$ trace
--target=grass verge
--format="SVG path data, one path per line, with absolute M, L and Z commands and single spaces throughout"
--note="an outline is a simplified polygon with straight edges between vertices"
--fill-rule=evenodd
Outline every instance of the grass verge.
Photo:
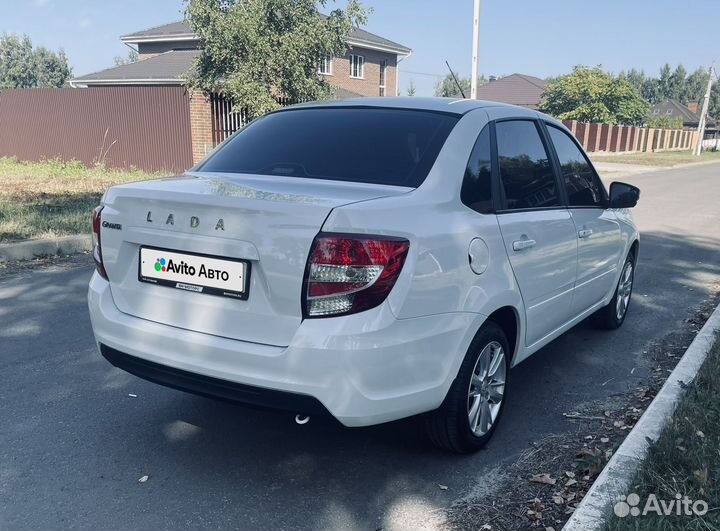
M 707 503 L 708 512 L 703 515 L 659 515 L 654 511 L 638 516 L 612 517 L 607 529 L 615 531 L 670 531 L 720 530 L 720 339 L 715 344 L 694 382 L 688 385 L 686 395 L 679 405 L 671 421 L 658 440 L 650 446 L 648 455 L 634 481 L 634 491 L 639 497 L 638 508 L 643 511 L 651 495 L 666 503 L 677 500 L 676 495 L 686 496 L 693 501 L 702 500 Z M 658 507 L 653 502 L 651 508 Z
M 37 238 L 45 238 L 86 233 L 90 232 L 90 212 L 99 202 L 102 195 L 110 185 L 160 177 L 137 170 L 113 170 L 101 166 L 87 167 L 77 161 L 53 160 L 35 163 L 21 162 L 14 158 L 1 157 L 0 162 L 0 242 L 4 243 Z
M 619 154 L 591 154 L 591 158 L 596 162 L 631 164 L 669 167 L 680 164 L 703 162 L 720 161 L 720 151 L 705 151 L 699 156 L 694 156 L 691 151 L 670 151 L 668 152 L 655 152 L 641 153 Z

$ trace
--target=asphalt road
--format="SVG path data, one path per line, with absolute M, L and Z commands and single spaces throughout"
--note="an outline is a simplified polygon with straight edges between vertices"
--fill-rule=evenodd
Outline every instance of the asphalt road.
M 0 279 L 0 529 L 162 530 L 167 529 L 418 529 L 435 527 L 443 518 L 441 509 L 462 496 L 491 487 L 494 471 L 510 464 L 530 443 L 550 434 L 574 429 L 561 414 L 630 389 L 650 367 L 642 355 L 649 342 L 676 328 L 710 292 L 711 284 L 720 281 L 720 164 L 638 175 L 630 179 L 643 190 L 635 216 L 643 233 L 634 297 L 624 328 L 615 332 L 601 332 L 584 322 L 512 371 L 505 416 L 488 448 L 471 457 L 439 453 L 426 442 L 418 422 L 412 419 L 374 428 L 346 429 L 328 422 L 313 421 L 302 427 L 295 425 L 290 414 L 250 410 L 156 386 L 113 368 L 95 352 L 85 301 L 90 266 L 60 271 L 36 270 Z M 146 483 L 137 482 L 142 475 L 150 476 Z

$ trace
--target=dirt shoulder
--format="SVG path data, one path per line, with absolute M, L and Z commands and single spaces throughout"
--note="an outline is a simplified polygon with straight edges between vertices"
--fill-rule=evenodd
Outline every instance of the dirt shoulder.
M 0 282 L 6 281 L 10 278 L 25 273 L 41 270 L 49 271 L 70 269 L 78 267 L 91 266 L 94 262 L 90 253 L 79 253 L 71 255 L 53 255 L 44 257 L 40 257 L 30 260 L 0 262 Z
M 605 181 L 610 181 L 628 178 L 637 175 L 669 169 L 716 163 L 720 163 L 720 152 L 713 152 L 707 151 L 697 158 L 688 151 L 679 152 L 637 153 L 625 154 L 591 153 L 590 157 L 596 169 Z
M 699 156 L 693 155 L 691 151 L 664 151 L 660 152 L 626 153 L 591 153 L 590 157 L 595 164 L 601 162 L 606 163 L 625 164 L 667 168 L 687 164 L 720 162 L 720 151 L 705 151 Z

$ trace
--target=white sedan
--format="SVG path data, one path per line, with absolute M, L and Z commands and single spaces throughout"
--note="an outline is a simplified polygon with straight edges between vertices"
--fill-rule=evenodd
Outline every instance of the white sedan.
M 436 444 L 459 453 L 481 448 L 493 434 L 503 409 L 511 368 L 591 314 L 603 327 L 616 328 L 624 322 L 631 295 L 640 238 L 628 210 L 639 200 L 638 188 L 614 182 L 608 193 L 582 148 L 562 124 L 536 111 L 484 101 L 410 98 L 378 98 L 303 104 L 271 113 L 240 130 L 184 176 L 109 188 L 93 217 L 97 271 L 89 284 L 89 308 L 98 349 L 112 364 L 151 381 L 200 394 L 296 412 L 301 423 L 310 415 L 329 414 L 347 426 L 365 426 L 425 413 L 429 435 Z

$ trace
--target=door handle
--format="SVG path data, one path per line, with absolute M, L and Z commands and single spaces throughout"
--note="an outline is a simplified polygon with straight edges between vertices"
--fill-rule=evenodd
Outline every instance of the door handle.
M 536 245 L 536 241 L 532 239 L 525 239 L 513 241 L 513 251 L 520 251 L 532 247 Z
M 578 238 L 584 239 L 582 238 L 588 238 L 593 232 L 593 230 L 589 229 L 585 229 L 578 231 Z

